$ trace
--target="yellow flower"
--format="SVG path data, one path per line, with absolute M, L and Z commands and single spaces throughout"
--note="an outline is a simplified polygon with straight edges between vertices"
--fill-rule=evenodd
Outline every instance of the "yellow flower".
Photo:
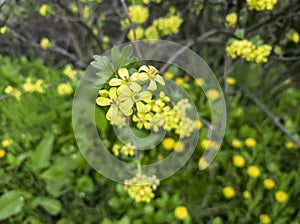
M 132 120 L 137 123 L 137 127 L 140 129 L 142 129 L 144 127 L 146 129 L 150 129 L 151 125 L 150 126 L 150 121 L 152 118 L 152 116 L 148 113 L 138 113 L 136 117 L 136 115 L 133 115 Z
M 162 143 L 163 148 L 167 150 L 170 150 L 174 148 L 175 146 L 175 140 L 172 138 L 165 138 Z
M 67 76 L 69 78 L 74 81 L 75 80 L 77 79 L 77 71 L 71 68 L 73 67 L 71 65 L 67 65 L 63 71 L 63 74 Z
M 161 32 L 163 36 L 168 35 L 175 34 L 179 32 L 179 28 L 181 25 L 183 21 L 180 17 L 176 16 L 170 16 L 172 17 L 164 18 L 160 18 L 156 20 L 153 21 L 153 25 L 157 27 L 157 29 Z
M 4 149 L 0 149 L 0 158 L 3 158 L 5 156 L 6 152 Z
M 174 214 L 177 219 L 181 220 L 185 220 L 188 216 L 189 215 L 188 213 L 188 209 L 184 206 L 179 206 L 175 208 Z
M 108 43 L 110 40 L 108 36 L 104 35 L 102 39 L 102 40 L 104 43 Z
M 217 90 L 213 89 L 211 89 L 207 91 L 207 95 L 208 99 L 215 100 L 219 98 L 220 94 Z
M 184 78 L 180 77 L 179 77 L 175 79 L 175 83 L 180 86 L 183 86 L 185 88 L 189 88 L 190 87 L 188 83 L 185 82 Z
M 51 43 L 49 39 L 44 37 L 44 38 L 41 39 L 40 44 L 41 48 L 46 49 L 47 49 L 51 48 L 53 44 Z
M 174 151 L 179 152 L 177 153 L 182 152 L 183 152 L 185 148 L 184 144 L 182 142 L 178 142 L 174 144 L 176 145 L 175 146 Z
M 203 86 L 204 82 L 204 79 L 202 78 L 196 78 L 194 82 L 195 84 L 195 85 L 199 86 Z
M 195 120 L 193 125 L 195 126 L 193 127 L 199 129 L 203 127 L 203 124 L 201 120 Z
M 52 11 L 50 6 L 46 4 L 43 4 L 39 9 L 39 14 L 42 16 L 47 16 L 51 14 L 51 10 Z
M 277 0 L 246 0 L 246 1 L 248 5 L 250 10 L 254 10 L 253 9 L 257 11 L 268 10 L 272 10 L 276 4 L 277 2 Z
M 156 82 L 160 84 L 161 85 L 165 85 L 165 83 L 163 77 L 159 75 L 159 73 L 157 69 L 153 66 L 149 65 L 149 66 L 144 65 L 139 68 L 138 72 L 137 72 L 132 75 L 133 79 L 134 80 L 141 83 L 145 83 L 145 82 L 149 81 L 149 85 L 147 88 L 148 90 L 153 91 L 157 89 L 157 85 Z
M 293 31 L 292 36 L 291 38 L 293 42 L 297 44 L 298 42 L 299 44 L 300 36 L 298 32 L 294 32 Z
M 88 6 L 84 6 L 82 13 L 84 19 L 87 19 L 85 20 L 89 19 L 90 15 L 90 7 Z
M 135 146 L 130 143 L 129 143 L 125 145 L 121 148 L 120 152 L 124 155 L 129 156 L 134 156 L 134 151 L 136 150 Z
M 260 176 L 260 169 L 256 166 L 249 166 L 247 170 L 248 175 L 251 177 L 256 178 Z
M 245 141 L 245 145 L 249 147 L 253 147 L 257 145 L 255 144 L 257 144 L 255 139 L 251 138 L 247 138 Z
M 69 95 L 73 93 L 73 89 L 71 85 L 68 83 L 62 83 L 57 86 L 57 90 L 58 94 L 62 96 L 65 95 Z
M 132 5 L 128 7 L 129 13 L 129 14 L 132 21 L 138 24 L 142 24 L 146 22 L 149 16 L 149 12 L 148 8 L 138 5 Z
M 144 35 L 144 31 L 143 28 L 139 27 L 138 27 L 134 30 L 130 29 L 128 34 L 127 37 L 128 39 L 132 41 L 137 40 L 138 40 L 142 39 Z
M 137 85 L 133 90 L 131 89 L 127 86 L 121 86 L 118 90 L 120 104 L 119 108 L 126 116 L 130 116 L 132 113 L 132 108 L 135 103 L 137 110 L 137 112 L 142 114 L 146 112 L 148 110 L 146 106 L 142 101 L 148 104 L 151 100 L 152 96 L 151 92 L 147 91 L 140 92 L 141 90 L 141 86 Z
M 283 203 L 287 201 L 288 200 L 288 196 L 286 192 L 282 191 L 277 191 L 275 194 L 275 198 L 278 202 Z
M 224 187 L 223 190 L 223 195 L 227 198 L 229 199 L 234 197 L 235 195 L 235 191 L 232 187 L 228 186 L 226 187 Z
M 243 192 L 243 196 L 246 200 L 247 199 L 251 198 L 251 193 L 249 191 L 245 191 Z
M 266 179 L 265 179 L 263 183 L 265 188 L 267 189 L 271 189 L 275 187 L 275 183 L 272 179 L 268 178 Z
M 102 106 L 110 106 L 110 107 L 106 114 L 106 119 L 110 121 L 115 119 L 118 117 L 118 113 L 119 107 L 120 102 L 117 96 L 117 89 L 116 87 L 112 87 L 109 91 L 109 97 L 110 98 L 101 96 L 96 99 L 96 101 L 97 105 Z
M 204 140 L 201 140 L 201 147 L 204 149 L 208 149 L 206 150 L 216 148 L 218 147 L 218 145 L 215 141 L 206 139 L 202 139 Z
M 12 86 L 8 86 L 4 89 L 4 93 L 7 94 L 11 94 L 14 90 Z
M 234 166 L 239 167 L 244 167 L 245 165 L 245 160 L 243 156 L 239 155 L 235 155 L 234 157 L 233 155 L 233 162 Z
M 151 39 L 155 40 L 159 38 L 158 30 L 157 30 L 155 26 L 149 26 L 145 31 L 145 38 L 147 39 Z
M 200 170 L 202 170 L 206 169 L 209 165 L 209 164 L 204 158 L 200 158 L 198 162 L 198 166 Z
M 173 73 L 169 72 L 165 72 L 164 75 L 166 78 L 171 79 L 174 77 Z
M 122 146 L 118 144 L 114 144 L 112 148 L 112 151 L 115 156 L 119 156 L 120 154 L 120 150 Z
M 238 17 L 236 13 L 234 12 L 231 13 L 226 16 L 226 27 L 231 28 L 231 27 L 235 27 L 235 26 L 237 22 Z
M 239 140 L 238 139 L 234 139 L 232 142 L 232 146 L 235 148 L 240 148 L 242 146 L 242 142 Z
M 33 92 L 44 93 L 45 91 L 43 84 L 44 84 L 44 81 L 40 79 L 35 82 L 37 83 L 32 83 L 32 82 L 31 78 L 27 78 L 25 83 L 22 86 L 22 87 L 25 93 L 26 92 Z
M 269 215 L 265 214 L 261 214 L 259 217 L 261 224 L 267 224 L 271 223 L 271 219 L 270 219 Z
M 153 199 L 155 195 L 154 192 L 159 184 L 159 181 L 154 175 L 150 177 L 138 172 L 136 176 L 129 180 L 125 180 L 124 185 L 125 183 L 125 189 L 128 193 L 130 197 L 134 199 L 137 202 L 144 202 L 148 203 Z
M 226 79 L 226 83 L 230 85 L 232 85 L 236 84 L 236 80 L 232 77 L 227 77 Z
M 158 154 L 157 156 L 157 160 L 160 161 L 164 159 L 164 156 L 162 154 Z
M 3 139 L 1 143 L 2 147 L 8 148 L 6 147 L 8 147 L 14 142 L 10 139 L 4 139 L 4 141 Z
M 143 0 L 143 3 L 147 5 L 148 4 L 150 3 L 150 0 Z
M 8 31 L 8 27 L 7 26 L 4 26 L 0 27 L 0 34 L 3 34 L 7 32 Z
M 121 79 L 117 78 L 113 78 L 109 81 L 109 85 L 112 86 L 122 86 L 120 87 L 127 85 L 130 89 L 134 90 L 140 87 L 135 81 L 134 82 L 133 76 L 130 76 L 128 70 L 125 68 L 120 68 L 117 73 Z
M 297 147 L 298 146 L 294 143 L 290 141 L 288 141 L 285 143 L 285 147 L 289 149 L 296 149 Z
M 75 3 L 71 3 L 70 6 L 71 11 L 74 13 L 78 13 L 78 8 L 76 4 Z

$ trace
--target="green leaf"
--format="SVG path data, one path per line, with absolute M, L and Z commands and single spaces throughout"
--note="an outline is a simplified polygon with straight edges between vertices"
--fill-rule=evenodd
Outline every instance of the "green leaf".
M 15 190 L 14 190 L 7 192 L 3 195 L 0 198 L 0 220 L 4 220 L 8 218 L 21 212 L 23 208 L 24 204 L 24 197 L 23 199 L 24 192 Z
M 246 32 L 242 29 L 238 29 L 235 31 L 235 35 L 239 38 L 242 39 L 244 39 L 245 33 Z
M 42 169 L 48 166 L 49 166 L 50 162 L 51 155 L 53 148 L 55 136 L 52 134 L 46 134 L 41 141 L 34 151 L 30 154 L 30 162 L 33 167 L 34 170 L 38 172 Z
M 92 192 L 94 189 L 94 184 L 92 179 L 88 176 L 84 175 L 84 176 L 79 177 L 76 182 L 76 185 L 79 190 L 83 192 Z
M 60 201 L 59 201 L 55 199 L 43 198 L 42 203 L 41 201 L 40 206 L 44 208 L 46 212 L 50 213 L 49 214 L 54 216 L 60 213 L 62 209 L 62 207 Z

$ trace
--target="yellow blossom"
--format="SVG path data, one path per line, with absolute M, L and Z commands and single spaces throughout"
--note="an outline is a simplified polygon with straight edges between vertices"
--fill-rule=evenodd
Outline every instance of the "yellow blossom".
M 151 114 L 147 113 L 138 113 L 137 115 L 133 115 L 132 120 L 137 123 L 138 124 L 136 124 L 139 129 L 142 129 L 144 127 L 146 129 L 150 129 L 151 125 L 150 126 L 150 121 L 152 118 Z
M 255 139 L 251 138 L 247 138 L 245 141 L 245 145 L 248 147 L 253 147 L 257 145 L 255 144 L 257 144 Z
M 104 35 L 102 38 L 102 41 L 105 43 L 109 43 L 110 40 L 108 36 Z
M 245 191 L 243 192 L 243 196 L 246 200 L 247 199 L 251 198 L 251 193 L 249 191 Z
M 6 147 L 8 147 L 14 142 L 10 139 L 4 139 L 4 141 L 3 139 L 1 143 L 2 147 L 8 148 Z
M 67 76 L 68 78 L 72 80 L 72 81 L 77 80 L 77 71 L 73 69 L 71 65 L 67 65 L 63 71 L 63 74 Z
M 259 177 L 261 172 L 260 173 L 260 169 L 256 166 L 249 166 L 247 170 L 248 175 L 251 177 L 255 178 Z
M 246 1 L 248 5 L 250 10 L 254 10 L 253 9 L 257 11 L 268 10 L 273 10 L 273 9 L 277 2 L 277 0 L 246 0 Z
M 85 20 L 89 19 L 90 15 L 90 11 L 91 11 L 89 6 L 84 6 L 82 13 L 84 19 L 87 19 Z
M 231 13 L 226 16 L 226 27 L 231 28 L 231 27 L 235 27 L 235 26 L 237 22 L 238 17 L 236 13 L 234 12 Z
M 202 78 L 196 78 L 194 82 L 195 84 L 195 85 L 199 86 L 203 86 L 204 82 L 204 79 Z
M 159 184 L 159 180 L 154 176 L 149 177 L 141 173 L 137 173 L 137 175 L 136 176 L 129 180 L 125 180 L 124 185 L 125 183 L 125 189 L 128 193 L 130 197 L 134 199 L 137 202 L 144 202 L 148 203 L 153 199 L 155 195 L 154 192 Z
M 227 77 L 226 79 L 226 83 L 230 85 L 234 85 L 236 82 L 236 80 L 232 77 Z
M 163 148 L 167 150 L 170 150 L 174 148 L 175 146 L 175 140 L 172 138 L 165 138 L 162 143 Z
M 261 224 L 267 224 L 271 223 L 271 217 L 270 219 L 269 215 L 265 214 L 261 214 L 259 217 L 260 221 Z
M 117 72 L 120 78 L 113 78 L 109 81 L 109 85 L 112 86 L 122 86 L 120 87 L 127 85 L 130 89 L 135 90 L 138 88 L 139 88 L 139 86 L 135 81 L 132 76 L 129 75 L 129 71 L 125 68 L 120 68 Z
M 144 31 L 143 28 L 139 27 L 138 27 L 134 30 L 130 29 L 128 35 L 127 34 L 128 39 L 132 41 L 137 40 L 138 40 L 142 39 L 144 35 Z
M 71 3 L 70 6 L 71 11 L 74 13 L 78 13 L 78 7 L 75 3 Z
M 234 166 L 239 167 L 244 167 L 245 165 L 245 160 L 243 156 L 239 155 L 235 155 L 234 157 L 233 155 L 233 162 Z
M 71 85 L 68 83 L 62 83 L 57 86 L 57 90 L 58 94 L 62 96 L 65 95 L 69 95 L 73 93 L 73 89 Z
M 174 77 L 173 73 L 169 72 L 165 72 L 164 75 L 166 78 L 171 79 Z
M 164 159 L 164 156 L 162 154 L 158 154 L 157 156 L 157 160 L 160 161 Z
M 218 145 L 215 141 L 206 139 L 202 139 L 204 140 L 201 140 L 201 147 L 204 149 L 208 149 L 206 150 L 216 148 L 218 147 Z
M 121 148 L 121 151 L 120 149 L 121 154 L 128 156 L 134 156 L 134 151 L 136 150 L 135 146 L 130 143 L 129 143 L 125 145 Z
M 52 47 L 53 45 L 50 41 L 49 39 L 44 37 L 44 38 L 41 39 L 40 44 L 41 48 L 46 49 L 48 49 Z
M 291 141 L 287 141 L 285 144 L 285 147 L 289 149 L 297 149 L 297 145 Z
M 155 40 L 159 38 L 158 30 L 157 30 L 155 26 L 149 26 L 145 31 L 145 37 L 146 39 L 150 39 Z
M 3 34 L 7 32 L 8 28 L 7 26 L 3 26 L 1 27 L 0 28 L 0 34 Z
M 298 32 L 297 32 L 293 32 L 291 38 L 293 42 L 297 44 L 298 42 L 299 44 L 300 36 Z
M 112 151 L 115 156 L 119 156 L 120 154 L 120 150 L 122 146 L 118 144 L 114 144 L 112 148 Z
M 188 209 L 184 206 L 179 206 L 175 208 L 174 214 L 177 219 L 181 220 L 185 220 L 188 216 L 189 215 L 188 213 Z
M 170 16 L 172 17 L 164 18 L 162 17 L 158 19 L 153 21 L 153 25 L 157 27 L 157 29 L 161 32 L 163 36 L 168 35 L 175 34 L 179 32 L 179 29 L 183 21 L 180 17 L 176 16 Z
M 43 4 L 39 9 L 39 14 L 43 16 L 47 16 L 51 14 L 51 10 L 52 11 L 50 6 L 46 4 Z
M 223 195 L 227 198 L 229 199 L 234 197 L 235 195 L 235 191 L 232 187 L 228 186 L 227 186 L 223 188 Z
M 232 142 L 232 146 L 235 148 L 240 148 L 242 146 L 242 142 L 239 140 L 238 139 L 234 139 Z
M 215 100 L 219 98 L 220 94 L 217 90 L 213 89 L 211 89 L 207 91 L 207 95 L 208 99 Z
M 22 86 L 23 90 L 25 91 L 23 92 L 33 92 L 44 93 L 45 91 L 44 84 L 44 80 L 38 79 L 40 80 L 37 80 L 34 84 L 31 79 L 32 78 L 27 78 L 25 82 Z
M 0 149 L 0 158 L 3 158 L 5 156 L 6 152 L 4 149 Z
M 179 77 L 175 79 L 175 83 L 180 86 L 183 86 L 185 88 L 189 88 L 189 84 L 185 82 L 184 78 L 180 77 Z
M 286 192 L 282 191 L 277 191 L 275 194 L 275 198 L 278 202 L 283 203 L 287 201 L 288 200 L 288 196 Z
M 176 142 L 175 145 L 174 151 L 179 152 L 177 153 L 182 152 L 183 152 L 185 148 L 184 144 L 181 142 Z
M 206 169 L 209 165 L 209 164 L 204 158 L 200 158 L 198 162 L 198 166 L 200 170 L 202 170 Z
M 275 183 L 272 179 L 268 178 L 266 179 L 265 179 L 263 183 L 265 188 L 267 189 L 271 189 L 275 187 Z
M 128 7 L 129 13 L 129 14 L 132 21 L 133 22 L 138 24 L 142 24 L 146 22 L 149 16 L 149 12 L 148 8 L 138 5 L 132 5 Z

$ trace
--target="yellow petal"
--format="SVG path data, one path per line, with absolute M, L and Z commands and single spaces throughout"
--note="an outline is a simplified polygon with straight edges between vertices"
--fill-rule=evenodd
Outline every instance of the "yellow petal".
M 162 85 L 166 85 L 165 84 L 163 77 L 159 75 L 156 75 L 154 79 L 155 81 Z
M 149 76 L 144 72 L 142 72 L 138 74 L 137 77 L 138 81 L 144 82 L 148 80 L 149 80 Z
M 150 80 L 150 83 L 147 89 L 151 91 L 155 91 L 157 88 L 156 82 L 154 80 Z
M 118 94 L 121 96 L 131 97 L 133 94 L 133 93 L 127 85 L 124 85 L 119 88 L 118 89 Z
M 122 80 L 117 78 L 114 78 L 110 80 L 109 83 L 110 86 L 120 86 L 122 82 Z
M 151 126 L 149 122 L 145 122 L 144 125 L 145 129 L 150 129 Z
M 147 111 L 147 107 L 140 101 L 136 102 L 136 105 L 138 113 L 146 113 Z
M 148 72 L 149 68 L 145 65 L 142 65 L 139 69 L 138 71 L 141 72 L 141 71 Z
M 141 88 L 141 87 L 138 83 L 134 82 L 132 82 L 129 87 L 131 87 L 129 88 L 135 92 L 139 92 Z
M 124 80 L 124 79 L 128 79 L 129 78 L 129 74 L 127 69 L 125 68 L 120 68 L 118 71 L 119 76 Z
M 116 106 L 112 106 L 110 107 L 111 113 L 111 120 L 118 120 L 118 116 L 120 116 L 120 114 L 118 114 L 118 108 Z
M 100 106 L 107 106 L 111 104 L 111 100 L 107 98 L 103 97 L 99 97 L 96 99 L 96 103 Z
M 129 98 L 128 98 L 123 102 L 121 103 L 119 107 L 120 107 L 121 111 L 127 116 L 129 116 L 130 112 L 131 108 L 132 109 L 134 102 Z
M 106 119 L 110 121 L 112 116 L 111 117 L 112 109 L 112 105 L 107 112 L 106 115 Z
M 110 88 L 109 93 L 110 99 L 116 100 L 117 98 L 117 88 L 113 87 L 114 88 Z
M 147 103 L 149 103 L 150 102 L 152 97 L 152 93 L 149 91 L 144 91 L 140 93 L 139 96 L 140 100 L 142 100 Z

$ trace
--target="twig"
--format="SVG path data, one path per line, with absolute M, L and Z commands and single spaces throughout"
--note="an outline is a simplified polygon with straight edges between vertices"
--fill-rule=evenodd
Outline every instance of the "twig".
M 300 141 L 295 138 L 294 139 L 293 133 L 292 133 L 288 130 L 286 128 L 280 121 L 280 118 L 273 114 L 271 110 L 264 104 L 258 100 L 256 96 L 255 96 L 249 92 L 244 90 L 246 94 L 246 96 L 250 99 L 266 114 L 281 131 L 293 142 L 299 147 L 300 147 Z
M 135 24 L 132 20 L 130 16 L 128 8 L 126 3 L 125 0 L 120 0 L 120 1 L 125 12 L 129 20 L 131 28 L 133 32 L 134 36 L 134 40 L 135 42 L 137 40 L 136 35 L 135 29 L 136 30 Z M 135 47 L 137 55 L 141 60 L 142 56 L 138 45 L 134 42 L 133 45 Z

